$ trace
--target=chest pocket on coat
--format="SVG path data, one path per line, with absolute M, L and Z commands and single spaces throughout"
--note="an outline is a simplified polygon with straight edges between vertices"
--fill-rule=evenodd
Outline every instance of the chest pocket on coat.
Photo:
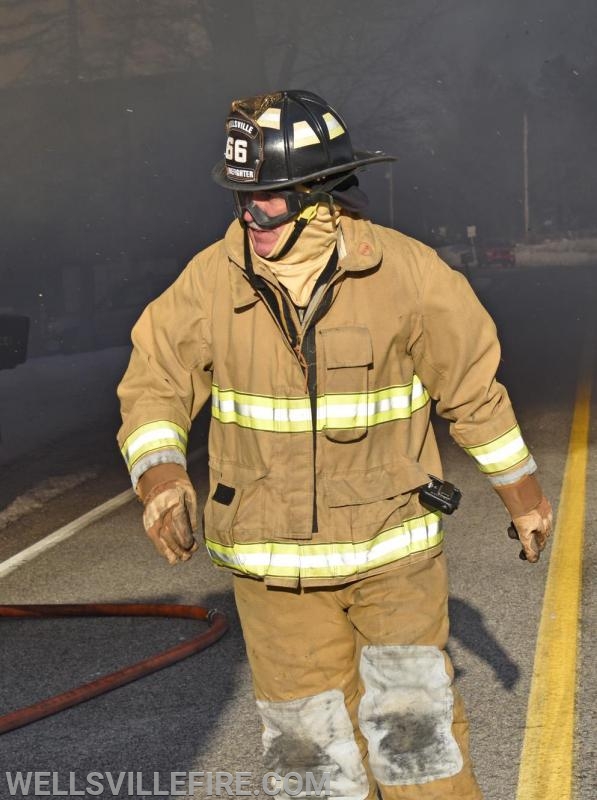
M 323 343 L 324 369 L 323 385 L 318 388 L 319 402 L 318 415 L 322 416 L 322 427 L 327 439 L 338 442 L 348 442 L 360 439 L 366 435 L 368 423 L 368 394 L 369 374 L 373 364 L 373 351 L 370 330 L 362 326 L 344 326 L 320 331 Z

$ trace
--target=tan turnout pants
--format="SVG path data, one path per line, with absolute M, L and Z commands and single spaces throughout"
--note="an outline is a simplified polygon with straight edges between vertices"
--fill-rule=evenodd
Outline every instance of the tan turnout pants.
M 264 725 L 264 760 L 266 768 L 282 776 L 292 773 L 329 776 L 330 796 L 352 800 L 375 799 L 378 789 L 385 800 L 479 800 L 482 796 L 473 774 L 468 750 L 468 724 L 462 701 L 452 686 L 453 668 L 445 649 L 448 635 L 446 558 L 441 555 L 337 587 L 292 590 L 268 587 L 262 581 L 235 576 L 235 594 L 253 677 L 257 703 Z

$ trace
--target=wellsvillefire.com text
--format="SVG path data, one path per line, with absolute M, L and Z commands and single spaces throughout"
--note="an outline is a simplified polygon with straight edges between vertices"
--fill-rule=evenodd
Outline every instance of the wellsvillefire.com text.
M 262 794 L 272 797 L 283 795 L 289 796 L 328 797 L 330 793 L 330 773 L 292 772 L 282 775 L 272 772 L 257 776 L 250 772 L 212 772 L 196 771 L 163 773 L 157 772 L 149 773 L 129 771 L 109 772 L 92 771 L 85 773 L 73 771 L 62 773 L 51 771 L 17 771 L 3 773 L 9 797 L 46 797 L 61 798 L 94 797 L 171 798 L 192 796 L 199 790 L 202 797 L 252 797 Z

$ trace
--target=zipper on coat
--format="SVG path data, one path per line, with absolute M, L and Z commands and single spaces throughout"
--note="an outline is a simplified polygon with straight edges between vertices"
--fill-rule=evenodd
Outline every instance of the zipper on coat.
M 324 315 L 330 306 L 332 297 L 331 287 L 333 282 L 333 278 L 337 270 L 338 255 L 336 247 L 326 266 L 318 278 L 311 296 L 313 300 L 319 294 L 319 299 L 314 308 L 309 302 L 304 318 L 306 325 L 303 329 L 301 336 L 300 349 L 307 367 L 307 385 L 310 403 L 312 424 L 313 475 L 312 533 L 316 533 L 318 529 L 317 502 L 318 489 L 317 478 L 317 369 L 316 344 L 316 324 Z
M 255 274 L 252 261 L 247 230 L 245 228 L 244 239 L 245 269 L 250 282 L 265 304 L 295 355 L 305 376 L 305 389 L 309 396 L 312 425 L 313 495 L 312 512 L 312 533 L 318 532 L 317 503 L 317 370 L 315 326 L 330 306 L 332 297 L 330 290 L 337 272 L 338 256 L 337 246 L 333 250 L 327 263 L 317 279 L 304 317 L 306 324 L 299 333 L 292 317 L 291 305 L 295 308 L 299 317 L 299 311 L 286 293 L 277 294 L 264 278 Z

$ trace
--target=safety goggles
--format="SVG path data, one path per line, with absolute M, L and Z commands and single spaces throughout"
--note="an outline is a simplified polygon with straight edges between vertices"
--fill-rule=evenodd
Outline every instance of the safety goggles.
M 306 208 L 320 202 L 319 193 L 302 192 L 294 190 L 279 190 L 270 192 L 264 191 L 249 192 L 245 191 L 234 191 L 235 214 L 242 221 L 246 210 L 258 226 L 264 229 L 273 229 L 295 218 Z M 276 204 L 282 210 L 271 217 L 259 206 L 259 202 L 275 199 L 281 201 Z

